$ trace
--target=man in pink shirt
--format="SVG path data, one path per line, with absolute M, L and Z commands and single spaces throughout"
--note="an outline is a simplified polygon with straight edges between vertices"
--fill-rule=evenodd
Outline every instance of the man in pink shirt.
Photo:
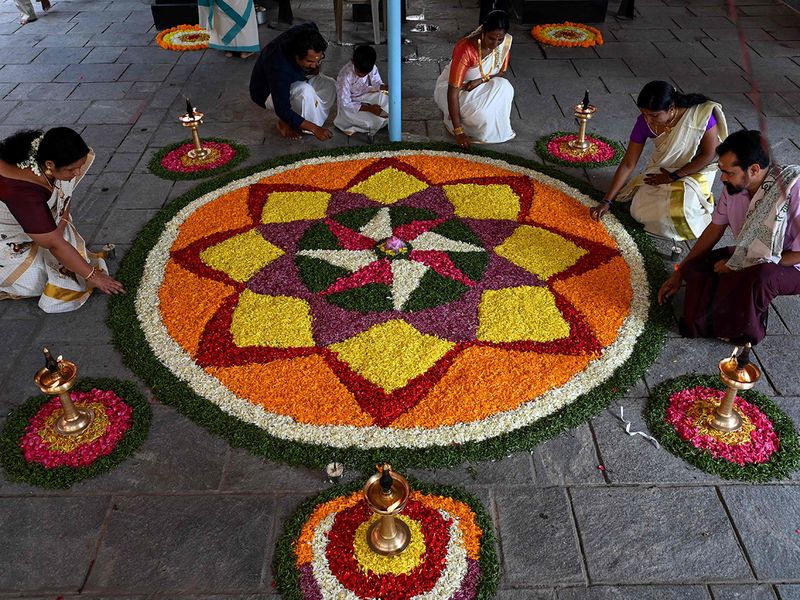
M 679 289 L 682 281 L 687 281 L 683 315 L 680 321 L 680 332 L 687 337 L 716 337 L 740 344 L 748 342 L 755 344 L 764 338 L 769 305 L 776 296 L 800 294 L 800 167 L 771 165 L 759 131 L 743 130 L 730 135 L 717 149 L 721 179 L 725 187 L 711 221 L 685 259 L 659 290 L 658 299 L 661 304 Z M 714 249 L 729 226 L 736 240 L 737 246 Z

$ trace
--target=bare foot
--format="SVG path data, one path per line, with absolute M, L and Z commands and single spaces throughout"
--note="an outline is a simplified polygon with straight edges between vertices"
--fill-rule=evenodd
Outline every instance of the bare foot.
M 277 124 L 278 131 L 282 137 L 290 139 L 301 139 L 301 133 L 293 128 L 289 125 L 283 121 L 279 120 Z
M 225 53 L 224 51 L 224 56 L 228 58 L 232 58 L 234 56 L 232 52 L 228 51 L 226 51 Z
M 49 11 L 50 7 L 51 9 L 51 4 L 49 0 L 40 0 L 42 10 L 45 12 Z
M 31 18 L 26 15 L 21 17 L 20 17 L 19 21 L 20 25 L 25 25 L 29 23 L 37 20 L 37 18 Z
M 240 58 L 244 60 L 245 60 L 252 56 L 254 54 L 251 52 L 241 52 L 240 54 Z

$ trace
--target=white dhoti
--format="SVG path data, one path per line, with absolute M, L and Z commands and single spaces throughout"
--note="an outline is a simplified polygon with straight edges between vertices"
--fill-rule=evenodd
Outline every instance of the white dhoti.
M 356 132 L 365 133 L 372 135 L 385 126 L 388 121 L 388 117 L 382 117 L 366 111 L 356 110 L 352 110 L 340 105 L 334 123 L 337 128 L 346 133 L 352 133 Z M 352 99 L 367 104 L 379 105 L 385 114 L 388 110 L 389 99 L 388 93 L 382 91 L 378 92 L 371 92 Z
M 331 110 L 336 102 L 336 80 L 321 74 L 309 77 L 306 81 L 293 82 L 290 87 L 290 101 L 291 109 L 308 121 L 320 127 L 324 125 Z M 266 101 L 265 106 L 270 109 L 274 109 L 271 95 Z

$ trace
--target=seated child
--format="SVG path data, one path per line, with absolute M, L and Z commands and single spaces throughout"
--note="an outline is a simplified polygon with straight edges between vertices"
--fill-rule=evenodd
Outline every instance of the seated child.
M 339 72 L 336 84 L 338 99 L 338 114 L 333 124 L 346 134 L 351 135 L 356 132 L 366 133 L 372 135 L 386 125 L 388 115 L 386 111 L 388 104 L 387 86 L 383 84 L 376 64 L 376 52 L 371 46 L 361 45 L 354 49 L 352 61 L 346 64 Z

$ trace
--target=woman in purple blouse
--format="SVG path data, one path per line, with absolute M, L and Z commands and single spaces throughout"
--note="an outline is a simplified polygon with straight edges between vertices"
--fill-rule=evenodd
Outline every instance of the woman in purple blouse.
M 632 130 L 628 147 L 602 203 L 589 212 L 597 220 L 604 215 L 614 200 L 631 201 L 631 215 L 651 234 L 675 241 L 696 239 L 710 221 L 713 208 L 711 189 L 717 171 L 715 150 L 718 144 L 727 137 L 727 126 L 721 105 L 699 94 L 681 94 L 669 82 L 653 81 L 645 85 L 636 99 L 640 114 Z M 636 167 L 648 139 L 653 140 L 653 150 L 648 164 L 642 173 L 628 181 Z

